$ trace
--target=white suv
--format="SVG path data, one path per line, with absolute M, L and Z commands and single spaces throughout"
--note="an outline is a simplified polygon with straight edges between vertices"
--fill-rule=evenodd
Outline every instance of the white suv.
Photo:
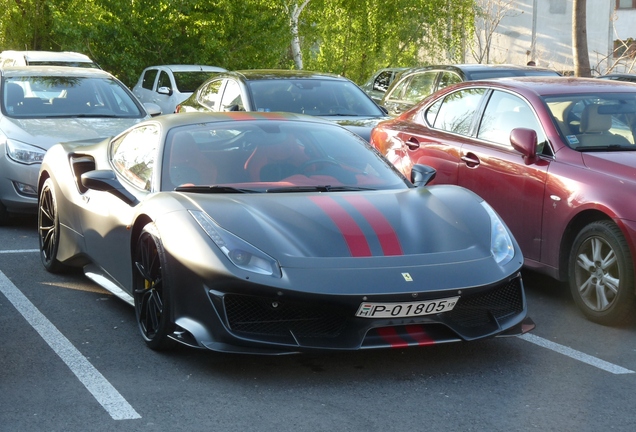
M 12 66 L 68 66 L 75 67 L 100 68 L 96 63 L 87 56 L 83 54 L 75 52 L 36 51 L 19 51 L 8 50 L 0 52 L 0 68 Z
M 160 106 L 163 114 L 174 113 L 177 106 L 186 99 L 205 81 L 214 73 L 227 71 L 225 69 L 213 66 L 189 65 L 163 65 L 148 67 L 144 69 L 137 83 L 133 88 L 133 93 L 138 97 L 141 102 L 149 102 L 154 103 Z

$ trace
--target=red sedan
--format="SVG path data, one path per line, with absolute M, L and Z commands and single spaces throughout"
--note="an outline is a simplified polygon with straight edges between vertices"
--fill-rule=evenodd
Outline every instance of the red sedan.
M 434 182 L 456 184 L 472 190 L 487 200 L 503 218 L 520 244 L 528 267 L 569 283 L 575 302 L 589 319 L 605 325 L 622 325 L 634 317 L 636 298 L 635 266 L 636 259 L 636 88 L 633 84 L 602 80 L 560 77 L 559 78 L 505 78 L 497 80 L 465 82 L 441 90 L 399 117 L 381 123 L 372 131 L 371 142 L 409 179 L 413 164 L 426 164 L 437 170 Z

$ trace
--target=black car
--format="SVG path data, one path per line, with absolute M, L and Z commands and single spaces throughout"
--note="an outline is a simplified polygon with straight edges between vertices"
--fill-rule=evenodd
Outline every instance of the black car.
M 632 73 L 609 73 L 611 74 L 602 75 L 597 77 L 597 78 L 602 79 L 612 80 L 616 81 L 620 81 L 636 83 L 636 74 Z
M 387 113 L 353 82 L 339 75 L 307 71 L 267 69 L 235 71 L 218 74 L 206 81 L 186 100 L 177 106 L 176 113 L 199 111 L 206 112 L 243 111 L 278 112 L 288 112 L 321 117 L 335 122 L 358 134 L 368 141 L 372 129 L 379 121 L 388 119 Z
M 68 266 L 80 267 L 88 277 L 134 306 L 142 337 L 151 349 L 166 349 L 175 342 L 216 351 L 272 354 L 320 349 L 345 350 L 416 346 L 522 334 L 535 326 L 526 315 L 527 308 L 520 269 L 524 260 L 516 241 L 491 207 L 475 194 L 459 186 L 425 186 L 435 173 L 423 166 L 415 166 L 411 183 L 362 138 L 331 122 L 298 114 L 229 112 L 170 114 L 141 123 L 114 138 L 99 141 L 61 143 L 52 147 L 45 156 L 39 178 L 39 233 L 42 263 L 52 273 Z
M 460 64 L 458 65 L 436 65 L 409 69 L 401 73 L 393 82 L 381 100 L 380 105 L 387 109 L 390 116 L 396 116 L 407 111 L 426 97 L 440 89 L 459 82 L 517 76 L 559 76 L 559 73 L 553 70 L 532 66 L 500 65 L 468 64 Z

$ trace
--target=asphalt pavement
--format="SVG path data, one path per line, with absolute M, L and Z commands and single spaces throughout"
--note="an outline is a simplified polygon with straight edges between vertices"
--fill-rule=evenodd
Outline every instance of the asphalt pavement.
M 531 271 L 524 273 L 529 312 L 538 327 L 526 336 L 407 349 L 274 356 L 228 355 L 183 347 L 164 354 L 147 349 L 136 329 L 134 310 L 78 273 L 55 275 L 46 272 L 39 261 L 36 220 L 28 218 L 0 228 L 0 327 L 3 331 L 0 349 L 0 432 L 17 431 L 379 431 L 634 431 L 636 424 L 632 410 L 636 385 L 636 323 L 622 328 L 603 327 L 586 320 L 576 308 L 566 287 Z

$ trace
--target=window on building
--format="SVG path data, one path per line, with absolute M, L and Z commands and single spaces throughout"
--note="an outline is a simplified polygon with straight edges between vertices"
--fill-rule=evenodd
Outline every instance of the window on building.
M 616 8 L 619 9 L 635 9 L 636 7 L 636 0 L 616 0 Z

